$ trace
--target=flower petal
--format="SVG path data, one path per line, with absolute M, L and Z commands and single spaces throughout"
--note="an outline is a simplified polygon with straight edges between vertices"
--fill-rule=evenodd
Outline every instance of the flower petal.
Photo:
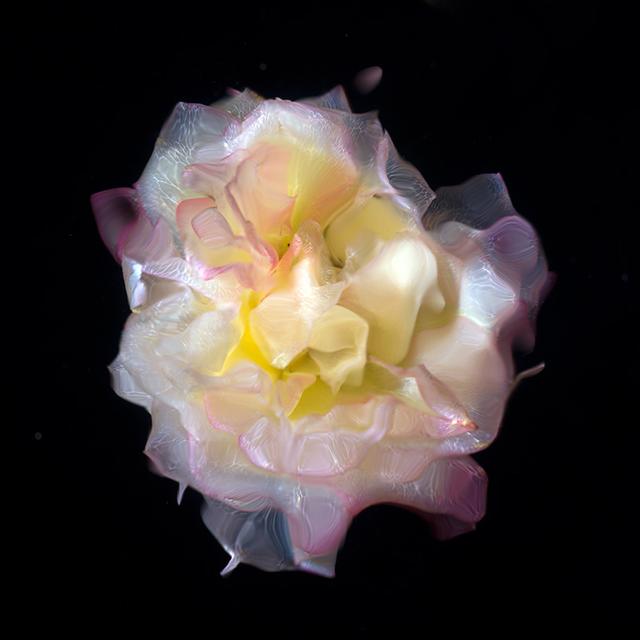
M 244 120 L 264 99 L 257 93 L 247 88 L 241 92 L 237 91 L 232 92 L 230 96 L 221 99 L 211 104 L 212 107 L 225 111 L 239 120 Z
M 225 135 L 232 129 L 238 126 L 238 121 L 230 114 L 222 110 L 198 104 L 177 103 L 173 112 L 163 126 L 154 148 L 152 155 L 135 187 L 140 196 L 142 205 L 153 221 L 163 217 L 178 239 L 175 218 L 176 207 L 182 200 L 199 195 L 183 186 L 182 174 L 185 167 L 193 162 L 196 153 L 200 147 L 206 145 L 210 148 L 215 148 L 218 154 L 225 155 L 226 145 Z
M 336 304 L 317 319 L 313 325 L 308 344 L 309 356 L 318 365 L 320 377 L 331 389 L 335 395 L 344 382 L 356 386 L 361 383 L 366 359 L 366 347 L 368 335 L 368 325 L 361 317 L 342 306 Z
M 292 245 L 290 258 L 293 262 L 286 285 L 278 288 L 265 297 L 251 312 L 249 318 L 251 334 L 256 343 L 271 365 L 280 369 L 284 368 L 309 345 L 313 324 L 327 311 L 336 304 L 344 288 L 344 283 L 331 281 L 333 277 L 332 269 L 327 266 L 328 258 L 317 223 L 307 222 L 301 229 L 297 239 Z M 288 263 L 287 255 L 284 260 Z
M 360 315 L 370 324 L 369 337 L 367 349 L 370 354 L 392 364 L 400 362 L 407 352 L 413 332 L 418 311 L 425 301 L 437 311 L 444 307 L 444 299 L 438 287 L 438 268 L 434 255 L 423 241 L 411 234 L 403 233 L 397 235 L 382 247 L 376 256 L 348 278 L 348 285 L 339 303 Z
M 139 218 L 135 203 L 135 190 L 127 188 L 119 188 L 102 191 L 91 195 L 91 203 L 98 228 L 101 238 L 117 262 L 122 262 L 122 245 L 127 233 Z
M 494 436 L 499 425 L 509 391 L 513 368 L 510 358 L 505 361 L 497 344 L 496 337 L 492 331 L 465 317 L 458 317 L 455 321 L 444 326 L 425 330 L 416 335 L 406 359 L 406 363 L 424 364 L 435 377 L 448 387 L 465 409 L 470 418 L 480 430 Z
M 298 102 L 326 109 L 330 109 L 348 112 L 351 112 L 349 102 L 343 87 L 341 85 L 337 85 L 327 92 L 318 96 L 299 100 Z
M 326 242 L 332 256 L 339 264 L 344 265 L 349 255 L 357 249 L 364 234 L 370 235 L 377 239 L 385 241 L 391 240 L 398 233 L 415 228 L 415 223 L 399 208 L 388 198 L 376 197 L 370 199 L 360 207 L 353 207 L 339 216 L 331 222 L 325 233 Z

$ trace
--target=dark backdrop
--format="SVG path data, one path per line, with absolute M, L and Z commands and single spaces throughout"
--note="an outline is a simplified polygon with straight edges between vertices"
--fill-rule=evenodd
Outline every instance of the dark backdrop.
M 289 8 L 236 3 L 221 13 L 214 3 L 116 7 L 106 2 L 90 10 L 59 4 L 33 9 L 8 26 L 6 60 L 19 83 L 5 127 L 10 134 L 16 116 L 26 116 L 28 161 L 15 167 L 28 181 L 18 218 L 35 261 L 22 261 L 31 285 L 18 302 L 30 349 L 17 361 L 20 396 L 18 468 L 6 491 L 18 496 L 19 517 L 9 520 L 18 540 L 7 558 L 19 568 L 10 590 L 32 612 L 22 620 L 77 621 L 86 613 L 98 624 L 132 613 L 146 620 L 204 620 L 213 636 L 220 621 L 262 625 L 265 632 L 297 633 L 332 625 L 338 614 L 346 630 L 370 632 L 396 624 L 426 635 L 435 621 L 475 624 L 481 633 L 507 620 L 516 634 L 538 623 L 553 631 L 556 624 L 580 625 L 630 612 L 619 587 L 631 574 L 622 526 L 633 510 L 615 498 L 621 488 L 624 452 L 638 422 L 630 382 L 636 359 L 631 339 L 632 243 L 629 226 L 638 203 L 631 137 L 638 113 L 632 98 L 636 74 L 632 21 L 611 4 L 594 2 L 437 2 L 316 4 Z M 200 497 L 190 490 L 178 508 L 175 483 L 152 474 L 142 453 L 151 420 L 143 410 L 119 399 L 111 390 L 108 373 L 128 311 L 121 272 L 99 240 L 89 205 L 90 193 L 136 182 L 163 122 L 177 101 L 211 103 L 229 88 L 250 87 L 268 97 L 301 98 L 343 83 L 357 111 L 376 109 L 401 154 L 418 167 L 433 188 L 458 183 L 480 172 L 502 172 L 516 208 L 538 229 L 557 283 L 540 311 L 536 351 L 518 358 L 522 367 L 546 361 L 544 373 L 523 383 L 511 399 L 498 440 L 477 458 L 489 475 L 488 512 L 476 531 L 447 542 L 435 542 L 419 517 L 394 507 L 376 506 L 356 517 L 337 562 L 337 578 L 330 580 L 300 573 L 268 574 L 243 565 L 227 578 L 218 577 L 227 557 L 199 519 Z M 353 74 L 373 64 L 384 68 L 382 84 L 366 97 L 352 89 Z

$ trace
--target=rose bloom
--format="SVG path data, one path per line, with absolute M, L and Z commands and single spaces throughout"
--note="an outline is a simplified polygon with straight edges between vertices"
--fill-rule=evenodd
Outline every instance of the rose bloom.
M 204 495 L 203 521 L 232 557 L 223 574 L 243 561 L 266 570 L 297 569 L 333 576 L 336 555 L 354 515 L 379 502 L 400 504 L 424 514 L 444 538 L 473 528 L 485 511 L 486 475 L 469 455 L 488 446 L 495 437 L 515 378 L 511 347 L 532 348 L 535 314 L 549 273 L 534 229 L 514 211 L 500 175 L 480 175 L 459 186 L 432 191 L 416 169 L 400 159 L 375 113 L 353 114 L 340 86 L 319 98 L 298 101 L 266 100 L 247 89 L 211 106 L 179 103 L 163 127 L 149 163 L 134 188 L 111 189 L 93 195 L 92 204 L 102 238 L 122 267 L 131 309 L 117 357 L 110 367 L 116 393 L 152 413 L 152 429 L 145 451 L 160 473 Z

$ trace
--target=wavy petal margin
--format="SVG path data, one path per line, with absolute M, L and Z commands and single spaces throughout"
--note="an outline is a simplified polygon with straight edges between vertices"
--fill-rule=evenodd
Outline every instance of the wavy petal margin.
M 122 269 L 132 314 L 125 325 L 118 356 L 109 367 L 116 394 L 149 410 L 153 423 L 145 451 L 157 472 L 179 483 L 179 500 L 188 485 L 204 495 L 203 520 L 231 557 L 223 575 L 242 562 L 270 571 L 297 569 L 332 577 L 337 553 L 355 514 L 375 503 L 395 503 L 421 513 L 441 538 L 472 530 L 485 512 L 486 475 L 469 455 L 488 446 L 498 432 L 508 397 L 521 376 L 515 375 L 511 349 L 533 348 L 536 314 L 551 282 L 541 244 L 533 228 L 515 211 L 500 175 L 479 175 L 459 186 L 431 190 L 417 169 L 401 159 L 375 114 L 353 114 L 342 86 L 321 96 L 299 101 L 267 100 L 247 89 L 209 106 L 179 103 L 163 127 L 150 160 L 133 188 L 116 188 L 93 194 L 91 202 L 101 238 Z

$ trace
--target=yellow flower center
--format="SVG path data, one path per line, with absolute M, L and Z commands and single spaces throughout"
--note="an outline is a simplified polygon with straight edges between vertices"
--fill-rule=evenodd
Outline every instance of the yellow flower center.
M 395 394 L 416 405 L 423 405 L 417 391 L 370 361 L 371 356 L 391 365 L 399 364 L 407 354 L 418 318 L 441 313 L 446 303 L 439 289 L 436 259 L 421 236 L 416 222 L 386 197 L 358 196 L 362 184 L 352 163 L 315 146 L 296 143 L 285 137 L 262 139 L 240 163 L 229 189 L 232 198 L 261 241 L 271 244 L 278 256 L 278 264 L 271 269 L 265 291 L 245 289 L 234 322 L 238 341 L 229 351 L 217 375 L 223 375 L 240 362 L 250 360 L 270 376 L 284 412 L 294 420 L 312 413 L 324 413 L 337 403 L 361 402 L 364 397 L 379 393 Z M 205 239 L 237 233 L 214 215 L 233 218 L 225 207 L 225 196 L 214 194 L 220 214 L 208 213 L 204 218 Z M 197 251 L 206 266 L 218 266 L 219 254 L 211 265 L 205 248 Z M 198 233 L 198 216 L 191 225 Z

